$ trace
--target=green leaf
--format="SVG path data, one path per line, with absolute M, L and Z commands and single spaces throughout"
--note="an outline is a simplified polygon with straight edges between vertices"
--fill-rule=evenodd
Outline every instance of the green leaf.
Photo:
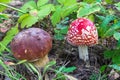
M 0 41 L 1 44 L 5 46 L 7 46 L 11 41 L 15 35 L 19 32 L 18 27 L 18 25 L 16 25 L 16 26 L 11 28 L 6 34 L 6 36 L 2 39 L 4 40 Z M 0 46 L 0 52 L 4 51 L 5 49 L 5 47 Z
M 60 22 L 61 16 L 61 9 L 62 11 L 61 6 L 56 6 L 56 10 L 55 11 L 51 17 L 51 21 L 54 27 L 58 22 Z
M 23 14 L 18 20 L 18 21 L 21 25 L 21 28 L 28 27 L 26 28 L 30 27 L 37 22 L 38 22 L 38 17 L 30 15 L 31 14 Z
M 115 49 L 113 50 L 108 50 L 104 52 L 104 57 L 107 59 L 112 59 L 112 62 L 116 64 L 120 64 L 120 53 L 119 55 L 120 49 Z
M 117 43 L 117 48 L 120 49 L 120 38 Z
M 52 12 L 50 11 L 54 11 L 54 6 L 51 4 L 47 4 L 49 5 L 42 6 L 38 12 L 39 19 L 43 19 L 44 18 Z
M 73 5 L 77 3 L 77 0 L 65 0 L 64 6 L 68 6 Z
M 102 2 L 102 0 L 96 0 L 96 2 Z
M 29 16 L 29 14 L 24 14 L 20 16 L 18 20 L 18 23 L 21 23 L 24 19 L 25 18 Z
M 2 14 L 4 13 L 0 14 L 0 19 L 8 19 L 10 17 L 6 14 Z
M 75 0 L 57 0 L 59 3 L 65 6 L 69 6 L 77 3 L 77 1 Z
M 115 32 L 113 36 L 116 40 L 120 40 L 120 33 L 119 32 Z
M 100 68 L 101 73 L 103 73 L 107 67 L 107 65 L 102 65 Z
M 119 2 L 115 4 L 116 8 L 120 11 L 120 2 Z
M 37 2 L 37 6 L 38 8 L 46 4 L 46 2 L 47 4 L 49 0 L 38 0 Z
M 0 0 L 0 3 L 8 3 L 12 0 Z
M 17 62 L 17 65 L 22 64 L 28 61 L 26 60 L 19 60 L 21 61 Z
M 4 22 L 3 21 L 3 19 L 6 20 L 10 17 L 6 14 L 0 14 L 0 23 Z M 0 25 L 0 27 L 1 27 L 1 26 Z
M 63 40 L 64 39 L 64 35 L 60 34 L 62 33 L 58 33 L 54 35 L 54 38 L 57 40 Z
M 106 50 L 104 53 L 104 57 L 107 59 L 109 59 L 113 57 L 114 56 L 114 52 L 116 51 Z
M 112 68 L 120 71 L 120 65 L 114 64 L 112 65 L 110 65 L 108 66 Z
M 118 22 L 109 27 L 110 28 L 106 31 L 105 32 L 103 35 L 103 39 L 105 37 L 109 37 L 113 35 L 116 31 L 114 31 L 120 29 L 120 21 L 118 21 Z
M 37 8 L 36 4 L 34 0 L 32 0 L 24 4 L 21 8 L 22 11 L 23 9 L 23 12 L 28 12 L 33 9 L 37 9 Z
M 74 4 L 72 5 L 71 5 L 67 7 L 63 7 L 61 13 L 61 17 L 64 18 L 72 13 L 77 11 L 78 9 L 78 4 Z
M 77 68 L 74 66 L 72 67 L 64 67 L 62 71 L 63 72 L 68 72 L 66 73 L 72 72 Z
M 93 14 L 92 14 L 88 16 L 88 19 L 92 21 L 93 23 L 95 19 L 95 18 Z
M 82 17 L 87 16 L 93 13 L 100 11 L 101 8 L 99 4 L 97 3 L 93 3 L 95 4 L 87 4 L 85 5 L 84 3 L 84 6 L 80 7 L 77 13 L 77 17 Z M 83 3 L 82 2 L 82 4 L 83 4 Z
M 115 19 L 115 16 L 113 15 L 107 15 L 104 19 L 100 26 L 104 27 L 104 30 L 109 23 L 111 21 Z
M 68 29 L 67 25 L 66 27 L 61 28 L 60 33 L 62 34 L 66 34 L 68 30 Z
M 59 3 L 64 5 L 64 4 L 66 0 L 57 0 Z
M 33 64 L 29 63 L 25 63 L 25 65 L 27 68 L 28 69 L 32 72 L 35 73 L 37 73 L 38 79 L 39 80 L 41 80 L 41 75 L 40 75 L 38 70 L 37 69 Z
M 100 24 L 100 28 L 99 28 L 99 34 L 101 37 L 103 37 L 103 38 L 107 36 L 111 36 L 114 33 L 114 29 L 112 29 L 112 26 L 109 25 L 110 21 L 114 20 L 115 19 L 115 16 L 114 15 L 107 15 L 107 16 L 102 18 L 103 20 L 102 20 L 102 23 Z M 109 26 L 108 25 L 109 25 Z
M 105 2 L 107 2 L 109 4 L 113 3 L 113 0 L 105 0 Z
M 0 3 L 5 3 L 6 4 L 10 2 L 12 0 L 0 0 Z M 4 11 L 6 8 L 5 6 L 0 5 L 0 12 Z
M 49 63 L 45 65 L 44 69 L 43 74 L 45 74 L 47 70 L 51 69 L 49 68 L 56 64 L 56 61 L 50 61 Z
M 83 0 L 83 2 L 92 3 L 96 1 L 97 0 Z
M 119 53 L 115 53 L 117 54 L 112 58 L 112 62 L 115 64 L 120 64 L 120 54 Z M 114 53 L 113 52 L 113 54 L 114 54 Z

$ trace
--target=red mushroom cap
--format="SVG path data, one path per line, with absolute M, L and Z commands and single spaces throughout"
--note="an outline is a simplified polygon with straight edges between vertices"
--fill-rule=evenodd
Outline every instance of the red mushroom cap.
M 45 31 L 39 28 L 31 28 L 24 30 L 17 34 L 12 41 L 10 45 L 12 51 L 14 56 L 18 59 L 22 60 L 26 59 L 24 60 L 33 61 L 34 61 L 45 56 L 47 53 L 48 55 L 48 53 L 52 47 L 52 40 L 49 34 Z
M 79 18 L 75 20 L 70 24 L 70 26 L 68 30 L 67 37 L 66 37 L 68 42 L 72 45 L 76 46 L 83 45 L 87 45 L 85 46 L 96 44 L 98 41 L 98 35 L 97 30 L 94 24 L 92 24 L 94 23 L 89 20 L 85 18 Z

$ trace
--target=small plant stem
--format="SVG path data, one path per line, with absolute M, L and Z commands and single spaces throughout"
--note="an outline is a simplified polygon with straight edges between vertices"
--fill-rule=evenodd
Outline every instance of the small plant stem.
M 87 64 L 85 65 L 89 65 L 89 58 L 88 51 L 88 47 L 84 45 L 80 45 L 79 47 L 78 45 L 79 54 L 79 58 L 83 60 L 85 60 L 83 61 Z
M 7 7 L 20 12 L 22 13 L 26 13 L 25 12 L 21 10 L 8 5 L 3 3 L 0 3 L 0 5 Z

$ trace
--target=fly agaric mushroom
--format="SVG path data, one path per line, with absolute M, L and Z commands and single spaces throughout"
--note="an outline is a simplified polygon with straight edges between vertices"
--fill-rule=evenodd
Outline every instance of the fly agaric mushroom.
M 42 67 L 49 61 L 48 56 L 48 52 L 51 50 L 52 46 L 52 39 L 49 34 L 45 31 L 39 28 L 30 28 L 25 30 L 24 30 L 17 34 L 12 41 L 10 45 L 11 49 L 13 53 L 14 57 L 20 60 L 26 60 L 30 62 L 32 62 L 38 67 Z
M 68 28 L 67 38 L 66 36 L 68 43 L 69 43 L 74 46 L 78 46 L 79 52 L 79 58 L 85 61 L 85 62 L 89 60 L 88 53 L 88 47 L 87 46 L 93 45 L 98 43 L 98 35 L 97 30 L 94 24 L 89 20 L 85 18 L 79 18 L 75 20 L 70 24 L 69 30 Z

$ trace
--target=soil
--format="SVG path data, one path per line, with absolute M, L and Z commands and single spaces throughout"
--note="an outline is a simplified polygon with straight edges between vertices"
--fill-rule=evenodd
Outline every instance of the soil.
M 88 67 L 85 66 L 85 62 L 79 59 L 78 54 L 78 48 L 69 44 L 65 41 L 53 41 L 53 47 L 49 54 L 50 61 L 51 60 L 56 60 L 57 63 L 56 66 L 61 66 L 65 64 L 65 63 L 69 63 L 65 66 L 68 67 L 75 66 L 76 68 L 77 69 L 72 72 L 68 73 L 68 75 L 70 75 L 78 79 L 79 80 L 90 80 L 90 76 L 94 73 L 95 74 L 99 74 L 100 72 L 100 67 L 106 64 L 106 65 L 110 63 L 110 61 L 109 60 L 105 60 L 103 56 L 103 51 L 104 53 L 105 49 L 104 47 L 103 49 L 103 44 L 105 48 L 106 47 L 108 47 L 112 49 L 115 48 L 110 46 L 115 46 L 116 41 L 112 38 L 109 38 L 109 40 L 106 40 L 102 41 L 102 45 L 99 44 L 89 47 L 89 50 L 90 66 Z M 36 75 L 30 72 L 22 65 L 20 65 L 20 66 L 15 69 L 19 72 L 19 73 L 24 74 L 27 79 L 28 80 L 37 80 Z M 50 71 L 48 71 L 47 74 L 49 78 L 49 80 L 53 80 L 52 79 L 55 74 L 54 72 Z M 114 79 L 109 79 L 112 77 L 108 77 L 108 80 L 112 80 Z M 109 74 L 110 69 L 109 71 L 105 70 L 107 71 L 105 72 Z M 97 80 L 96 78 L 95 80 Z
M 67 43 L 66 40 L 58 41 L 59 40 L 54 40 L 53 43 L 53 47 L 49 54 L 50 61 L 51 60 L 56 60 L 57 63 L 56 66 L 61 66 L 65 64 L 65 63 L 69 63 L 65 66 L 68 67 L 75 66 L 76 68 L 76 70 L 72 72 L 68 73 L 68 75 L 70 75 L 78 79 L 79 80 L 90 80 L 90 77 L 93 73 L 98 74 L 100 73 L 100 67 L 104 65 L 106 65 L 110 63 L 110 60 L 106 60 L 103 55 L 104 51 L 105 51 L 106 47 L 110 49 L 114 49 L 116 45 L 116 41 L 112 38 L 109 38 L 105 40 L 100 40 L 99 38 L 99 42 L 98 44 L 93 46 L 89 46 L 89 58 L 90 66 L 88 67 L 85 66 L 85 62 L 79 59 L 78 52 L 78 48 L 75 46 L 73 46 Z M 21 74 L 23 74 L 25 76 L 27 80 L 37 80 L 37 76 L 33 73 L 32 73 L 27 69 L 26 68 L 24 65 L 19 65 L 15 67 L 15 70 Z M 51 78 L 53 77 L 55 73 L 51 71 L 49 71 L 47 72 L 49 79 L 49 80 L 53 80 Z M 0 80 L 10 80 L 8 79 L 4 76 L 0 75 Z M 108 80 L 114 80 L 110 77 L 108 77 Z M 109 73 L 110 69 L 108 72 L 106 69 L 106 73 Z M 2 35 L 1 39 L 3 37 L 3 33 Z M 1 70 L 2 70 L 1 66 L 0 69 Z M 119 78 L 118 80 L 120 80 Z

